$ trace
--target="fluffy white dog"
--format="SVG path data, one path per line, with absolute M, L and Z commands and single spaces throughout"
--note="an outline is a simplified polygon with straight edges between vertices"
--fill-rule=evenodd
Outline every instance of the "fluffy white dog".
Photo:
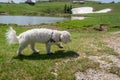
M 7 40 L 9 44 L 14 44 L 19 43 L 19 48 L 17 52 L 19 56 L 20 55 L 22 54 L 22 50 L 28 45 L 30 45 L 32 50 L 33 50 L 34 53 L 37 53 L 38 51 L 35 47 L 35 43 L 44 43 L 46 44 L 46 48 L 47 54 L 51 54 L 51 45 L 54 44 L 58 46 L 59 48 L 63 48 L 63 46 L 61 42 L 66 43 L 71 41 L 71 37 L 69 32 L 67 31 L 62 31 L 47 29 L 46 28 L 34 29 L 29 30 L 22 33 L 18 36 L 17 37 L 16 32 L 11 26 L 10 29 L 7 31 L 6 36 Z

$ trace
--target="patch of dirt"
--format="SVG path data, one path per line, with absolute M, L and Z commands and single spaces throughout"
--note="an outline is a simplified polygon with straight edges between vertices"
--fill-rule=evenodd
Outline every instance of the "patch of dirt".
M 113 55 L 104 55 L 100 56 L 89 56 L 89 59 L 94 60 L 92 61 L 99 62 L 100 63 L 100 67 L 101 69 L 105 69 L 116 66 L 116 67 L 120 67 L 120 59 L 117 57 Z M 108 61 L 103 60 L 101 59 L 105 59 L 104 58 L 108 60 Z M 109 63 L 109 61 L 110 61 L 110 62 Z
M 111 37 L 110 38 L 106 38 L 104 41 L 108 44 L 107 46 L 114 49 L 116 53 L 117 52 L 119 55 L 120 57 L 120 32 L 113 32 L 115 33 L 111 33 Z
M 103 70 L 97 70 L 89 69 L 87 70 L 85 71 L 87 72 L 78 72 L 75 74 L 76 80 L 120 80 L 120 78 L 116 75 L 111 73 L 107 73 Z
M 79 71 L 75 73 L 75 76 L 76 80 L 120 80 L 120 77 L 118 75 L 111 73 L 106 72 L 106 69 L 108 69 L 115 66 L 118 67 L 120 67 L 120 36 L 120 32 L 114 32 L 116 33 L 111 33 L 111 37 L 104 39 L 103 41 L 107 43 L 107 46 L 114 49 L 114 51 L 118 53 L 119 55 L 119 56 L 109 55 L 95 56 L 89 56 L 88 58 L 96 62 L 99 62 L 100 64 L 100 70 L 96 70 L 90 69 L 86 70 L 86 72 L 81 72 Z M 107 60 L 102 60 L 102 59 L 106 59 Z
M 89 56 L 89 59 L 93 60 L 95 62 L 99 62 L 100 64 L 100 66 L 98 66 L 102 69 L 106 69 L 105 68 L 113 66 L 112 65 L 112 63 L 109 63 L 105 61 L 99 59 L 104 58 L 100 56 L 101 57 L 95 56 Z
M 75 54 L 75 55 L 72 56 L 72 59 L 67 59 L 60 62 L 56 62 L 52 70 L 50 71 L 52 75 L 53 74 L 57 80 L 59 66 L 63 65 L 61 64 L 66 64 L 71 61 L 75 61 L 81 58 L 80 56 Z

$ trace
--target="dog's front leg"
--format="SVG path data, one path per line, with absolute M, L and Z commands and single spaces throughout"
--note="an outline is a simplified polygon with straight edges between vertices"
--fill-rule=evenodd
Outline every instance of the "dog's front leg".
M 50 43 L 46 43 L 46 48 L 47 54 L 52 54 L 51 51 L 51 46 L 52 44 Z
M 63 48 L 63 46 L 61 42 L 59 42 L 55 44 L 60 48 Z

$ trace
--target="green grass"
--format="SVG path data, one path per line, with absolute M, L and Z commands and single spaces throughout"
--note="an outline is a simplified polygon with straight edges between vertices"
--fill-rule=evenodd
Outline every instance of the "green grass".
M 91 68 L 95 69 L 99 69 L 99 63 L 93 61 L 88 58 L 88 56 L 99 56 L 108 54 L 109 55 L 113 55 L 118 56 L 118 53 L 114 52 L 114 50 L 106 46 L 106 44 L 101 40 L 103 39 L 110 36 L 109 32 L 99 32 L 91 30 L 93 27 L 97 27 L 102 23 L 109 24 L 110 28 L 111 27 L 115 25 L 119 25 L 120 19 L 119 13 L 120 7 L 120 3 L 116 4 L 101 4 L 91 3 L 87 3 L 83 5 L 73 4 L 73 7 L 84 6 L 92 6 L 97 10 L 109 7 L 113 9 L 113 11 L 109 13 L 103 14 L 93 14 L 81 15 L 87 17 L 89 17 L 82 21 L 77 20 L 69 21 L 58 22 L 51 25 L 59 26 L 60 28 L 58 29 L 66 30 L 66 29 L 70 31 L 72 38 L 72 42 L 65 44 L 63 49 L 59 49 L 58 47 L 54 46 L 52 46 L 52 51 L 55 53 L 52 55 L 46 55 L 45 46 L 44 44 L 37 44 L 36 47 L 40 50 L 40 54 L 32 54 L 31 48 L 27 47 L 23 52 L 23 56 L 19 57 L 16 53 L 17 50 L 19 45 L 18 44 L 14 45 L 8 45 L 5 38 L 5 34 L 8 28 L 8 25 L 0 24 L 0 80 L 47 80 L 45 79 L 53 80 L 57 79 L 58 80 L 62 80 L 60 79 L 67 80 L 72 80 L 76 79 L 74 74 L 78 71 L 82 71 L 83 72 L 88 69 Z M 0 4 L 0 11 L 3 12 L 8 12 L 9 14 L 18 15 L 48 15 L 52 14 L 61 15 L 63 14 L 63 8 L 65 4 L 71 4 L 69 3 L 63 3 L 56 2 L 52 3 L 39 3 L 34 6 L 32 6 L 25 4 Z M 29 26 L 29 28 L 25 27 L 20 27 L 16 25 L 13 25 L 17 33 L 18 34 L 34 27 L 35 26 Z M 112 67 L 108 72 L 113 73 L 119 75 L 119 68 L 115 67 L 116 68 Z M 57 70 L 57 77 L 53 74 L 52 73 L 53 70 L 53 73 L 56 68 Z M 105 61 L 107 60 L 109 63 L 109 60 L 105 59 L 101 59 Z M 78 30 L 80 29 L 85 29 L 83 30 Z M 58 7 L 63 6 L 60 8 Z M 54 10 L 57 9 L 58 11 Z M 55 65 L 58 64 L 57 66 Z
M 108 24 L 109 30 L 116 30 L 112 27 L 117 26 L 119 26 L 120 25 L 119 21 L 120 23 L 120 3 L 110 4 L 99 4 L 92 2 L 88 2 L 85 4 L 81 5 L 77 4 L 73 4 L 69 2 L 40 2 L 42 3 L 38 3 L 34 6 L 33 6 L 26 4 L 0 4 L 0 12 L 6 12 L 11 15 L 26 15 L 43 16 L 70 16 L 68 17 L 73 16 L 84 16 L 87 18 L 81 21 L 82 20 L 74 20 L 58 22 L 54 24 L 52 24 L 52 25 L 64 28 L 71 29 L 87 29 L 89 27 L 94 28 L 98 28 L 100 24 Z M 112 11 L 107 13 L 93 14 L 74 15 L 70 14 L 66 14 L 64 13 L 64 9 L 65 5 L 72 5 L 73 8 L 78 7 L 85 7 L 83 6 L 93 7 L 94 9 L 94 11 L 103 9 L 107 8 L 111 8 L 112 10 Z
M 39 16 L 40 15 L 45 16 L 43 15 L 51 16 L 49 15 L 54 16 L 61 16 L 63 14 L 64 16 L 64 8 L 65 4 L 69 5 L 71 3 L 65 2 L 66 3 L 58 2 L 50 2 L 52 3 L 48 2 L 43 3 L 45 2 L 40 2 L 42 3 L 37 3 L 33 6 L 26 4 L 0 4 L 0 12 L 6 12 L 11 15 L 34 15 Z
M 120 77 L 120 67 L 112 66 L 114 67 L 112 67 L 106 71 L 117 75 Z
M 83 20 L 74 20 L 70 21 L 72 20 L 68 21 L 65 21 L 59 22 L 53 25 L 59 26 L 64 28 L 68 28 L 69 30 L 69 28 L 73 29 L 77 28 L 75 29 L 85 29 L 89 27 L 95 28 L 93 27 L 99 27 L 100 24 L 108 24 L 108 28 L 109 26 L 110 30 L 113 30 L 113 26 L 118 26 L 120 25 L 119 21 L 120 23 L 120 14 L 119 16 L 120 12 L 119 9 L 120 11 L 120 3 L 112 4 L 103 4 L 91 3 L 87 3 L 83 5 L 79 5 L 79 7 L 85 7 L 83 6 L 93 7 L 95 11 L 98 10 L 104 9 L 107 8 L 111 8 L 112 10 L 111 12 L 105 13 L 91 14 L 73 15 L 76 16 L 84 16 L 87 18 Z M 78 7 L 78 5 L 74 6 L 76 5 L 72 6 L 75 7 L 73 6 Z
M 113 63 L 113 61 L 107 58 L 103 57 L 99 60 L 101 60 L 109 63 Z
M 76 61 L 71 61 L 66 64 L 64 64 L 60 65 L 60 68 L 58 69 L 59 73 L 58 72 L 59 77 L 58 75 L 58 80 L 64 79 L 67 80 L 73 80 L 74 79 L 75 80 L 74 74 L 79 70 L 79 71 L 84 72 L 86 72 L 84 71 L 90 68 L 94 69 L 98 69 L 99 67 L 99 63 L 95 62 L 92 61 L 87 58 L 82 58 Z M 68 74 L 68 76 L 65 75 Z
M 57 79 L 60 80 L 62 79 L 67 80 L 73 80 L 75 77 L 74 73 L 78 71 L 84 71 L 89 68 L 99 69 L 99 63 L 93 61 L 87 58 L 87 56 L 94 55 L 100 56 L 105 54 L 116 55 L 118 55 L 113 50 L 105 46 L 105 42 L 104 44 L 100 39 L 100 38 L 104 38 L 108 36 L 108 33 L 94 32 L 71 32 L 72 36 L 72 42 L 69 43 L 64 45 L 64 49 L 60 49 L 55 46 L 52 47 L 52 51 L 55 53 L 52 55 L 46 55 L 45 46 L 44 44 L 37 44 L 36 46 L 40 51 L 40 53 L 38 54 L 32 54 L 32 52 L 30 48 L 28 46 L 23 52 L 23 56 L 19 57 L 20 56 L 17 56 L 16 52 L 18 48 L 18 44 L 14 45 L 9 45 L 6 43 L 5 34 L 5 33 L 8 28 L 6 25 L 2 25 L 1 27 L 0 25 L 0 37 L 1 35 L 0 44 L 0 79 L 3 80 L 11 80 L 15 79 L 22 80 L 36 80 L 47 79 L 52 80 L 56 79 L 56 76 L 51 73 L 51 71 L 55 69 L 55 67 L 56 63 L 60 63 L 57 68 L 57 75 L 58 73 Z M 31 28 L 19 27 L 15 27 L 13 28 L 17 31 L 17 35 L 18 34 Z M 81 58 L 75 61 L 75 60 L 77 57 L 81 57 Z M 67 60 L 69 60 L 68 62 L 64 62 Z

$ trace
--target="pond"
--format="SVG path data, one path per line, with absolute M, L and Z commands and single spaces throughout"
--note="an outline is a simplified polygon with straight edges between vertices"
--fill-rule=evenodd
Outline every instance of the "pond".
M 25 25 L 34 25 L 38 24 L 47 23 L 47 24 L 56 22 L 66 20 L 70 20 L 70 18 L 58 17 L 49 17 L 35 16 L 9 16 L 4 15 L 0 16 L 0 23 L 7 24 L 12 24 Z

